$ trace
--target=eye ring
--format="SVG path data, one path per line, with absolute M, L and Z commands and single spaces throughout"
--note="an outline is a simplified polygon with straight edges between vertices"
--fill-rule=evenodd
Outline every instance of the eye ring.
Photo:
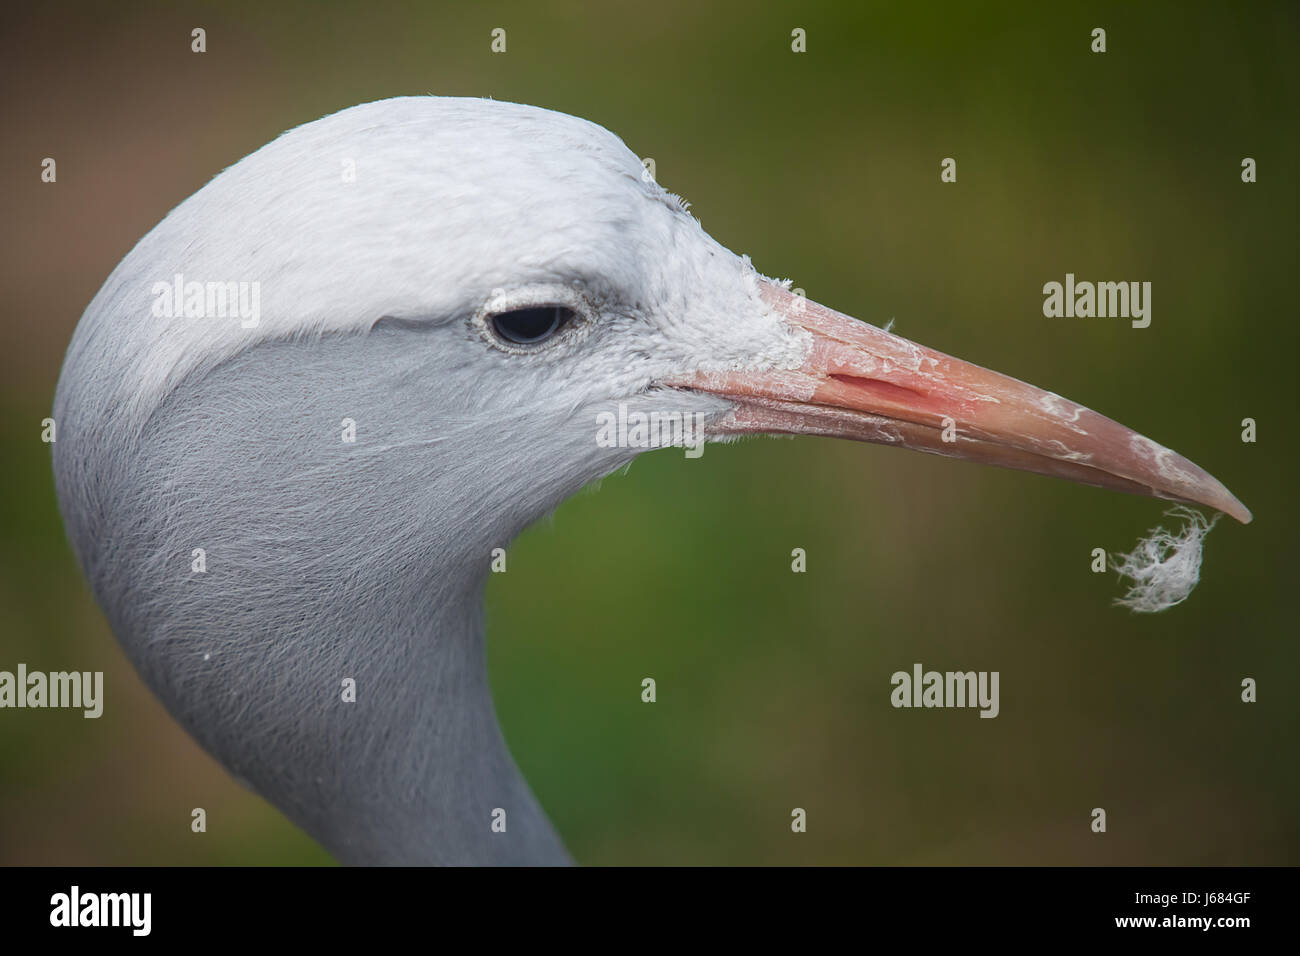
M 496 289 L 474 313 L 471 324 L 488 343 L 499 350 L 522 356 L 548 352 L 565 344 L 571 345 L 582 338 L 591 330 L 597 311 L 585 290 L 566 285 L 543 283 L 508 289 Z

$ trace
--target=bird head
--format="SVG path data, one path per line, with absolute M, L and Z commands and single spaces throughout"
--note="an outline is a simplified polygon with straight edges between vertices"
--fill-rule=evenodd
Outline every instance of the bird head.
M 116 601 L 129 581 L 147 578 L 165 548 L 218 539 L 230 568 L 266 565 L 268 548 L 312 554 L 321 578 L 340 572 L 324 556 L 350 560 L 374 581 L 390 579 L 396 566 L 484 567 L 483 547 L 500 545 L 577 489 L 662 442 L 768 433 L 824 435 L 886 444 L 1212 507 L 1247 522 L 1251 514 L 1223 485 L 1184 457 L 1070 400 L 922 346 L 803 298 L 714 241 L 615 135 L 592 123 L 552 111 L 488 100 L 412 96 L 355 107 L 292 130 L 221 173 L 175 209 L 126 256 L 86 310 L 68 352 L 55 403 L 64 437 L 55 450 L 56 479 L 70 535 L 102 600 Z M 139 543 L 138 568 L 123 572 L 123 542 Z M 129 578 L 108 589 L 96 584 L 106 574 Z M 658 422 L 648 436 L 635 422 Z
M 119 265 L 85 313 L 70 347 L 56 402 L 67 435 L 85 439 L 58 443 L 55 461 L 62 499 L 83 503 L 90 494 L 155 496 L 151 511 L 195 536 L 222 524 L 210 503 L 240 460 L 257 464 L 257 487 L 239 487 L 241 515 L 259 505 L 266 528 L 301 543 L 308 532 L 293 523 L 391 501 L 393 519 L 370 521 L 377 556 L 452 513 L 461 524 L 439 544 L 444 558 L 482 561 L 469 547 L 505 541 L 580 487 L 664 440 L 774 433 L 850 438 L 1052 475 L 1107 488 L 1206 505 L 1248 522 L 1251 514 L 1216 479 L 1174 452 L 1072 401 L 930 349 L 807 300 L 713 240 L 678 198 L 662 189 L 616 136 L 596 125 L 558 112 L 487 100 L 412 96 L 357 106 L 292 130 L 229 168 L 171 212 Z M 106 541 L 97 517 L 112 510 L 102 498 L 92 507 L 65 508 L 74 542 L 90 567 Z M 624 429 L 627 421 L 658 421 L 650 435 Z M 229 290 L 224 316 L 211 293 L 222 284 Z M 171 501 L 165 489 L 205 489 Z

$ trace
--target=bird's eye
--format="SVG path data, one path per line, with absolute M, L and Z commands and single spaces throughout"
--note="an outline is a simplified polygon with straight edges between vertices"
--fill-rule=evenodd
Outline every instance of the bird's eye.
M 573 319 L 574 311 L 566 307 L 553 305 L 518 309 L 504 312 L 491 316 L 490 323 L 493 331 L 502 339 L 515 345 L 536 345 L 548 340 Z

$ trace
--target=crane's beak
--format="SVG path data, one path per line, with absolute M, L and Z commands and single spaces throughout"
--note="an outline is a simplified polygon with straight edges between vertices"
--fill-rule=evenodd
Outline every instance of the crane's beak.
M 797 296 L 772 282 L 760 281 L 762 298 L 786 321 L 812 335 L 812 349 L 803 365 L 794 370 L 701 372 L 665 384 L 716 394 L 734 401 L 735 408 L 709 429 L 714 436 L 768 433 L 823 435 L 885 444 L 1063 478 L 1099 487 L 1212 507 L 1248 524 L 1252 513 L 1217 480 L 1189 460 L 1110 419 L 1052 393 L 927 348 Z

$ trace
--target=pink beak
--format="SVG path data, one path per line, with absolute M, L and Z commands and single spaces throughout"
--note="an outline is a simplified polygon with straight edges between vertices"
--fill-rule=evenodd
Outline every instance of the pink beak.
M 812 335 L 813 347 L 804 365 L 792 370 L 757 372 L 703 372 L 664 384 L 717 394 L 735 402 L 735 409 L 710 430 L 719 435 L 770 433 L 823 435 L 885 444 L 1058 477 L 1098 487 L 1212 507 L 1248 524 L 1252 513 L 1217 480 L 1189 460 L 1106 417 L 1049 392 L 927 348 L 797 296 L 773 283 L 760 282 L 763 298 L 788 322 Z

